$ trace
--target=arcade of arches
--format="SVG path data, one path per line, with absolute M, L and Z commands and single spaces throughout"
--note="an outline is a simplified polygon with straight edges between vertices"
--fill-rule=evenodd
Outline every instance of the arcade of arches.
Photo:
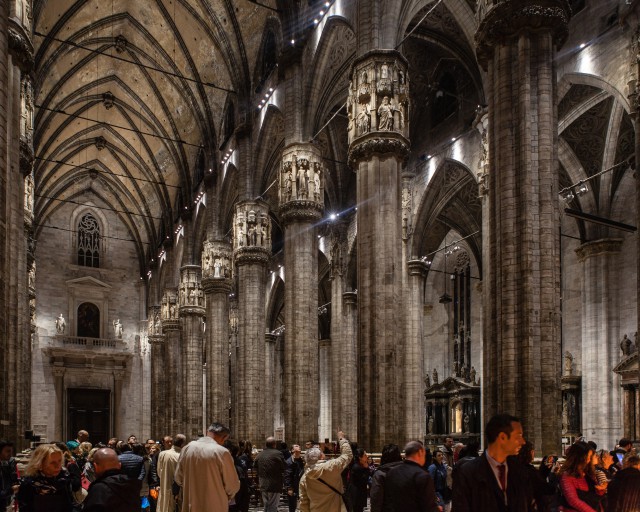
M 546 453 L 579 434 L 609 448 L 622 436 L 640 439 L 640 394 L 638 390 L 638 183 L 636 171 L 640 36 L 640 0 L 157 0 L 146 2 L 83 0 L 0 0 L 0 352 L 0 437 L 18 440 L 27 429 L 47 440 L 69 439 L 80 426 L 104 436 L 156 437 L 181 431 L 193 438 L 212 420 L 230 424 L 235 437 L 259 441 L 272 433 L 290 442 L 334 437 L 338 427 L 369 450 L 416 437 L 434 445 L 450 434 L 463 441 L 481 436 L 483 422 L 498 410 L 521 416 L 527 438 Z

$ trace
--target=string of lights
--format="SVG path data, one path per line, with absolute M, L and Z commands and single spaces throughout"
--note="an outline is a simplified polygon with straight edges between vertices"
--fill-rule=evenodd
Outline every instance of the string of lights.
M 100 124 L 135 133 L 139 135 L 143 135 L 171 142 L 182 144 L 200 149 L 203 149 L 202 145 L 190 143 L 181 139 L 176 139 L 128 127 L 94 119 L 89 118 L 81 115 L 67 112 L 61 109 L 54 109 L 42 106 L 43 105 L 35 105 L 35 107 L 43 110 L 68 116 L 72 118 L 79 119 Z
M 577 182 L 562 189 L 558 192 L 566 202 L 572 201 L 577 196 L 585 195 L 589 190 L 586 183 L 604 174 L 614 170 L 624 165 L 631 165 L 632 161 L 634 157 L 632 156 L 612 166 Z
M 116 176 L 120 177 L 127 178 L 133 181 L 140 181 L 157 185 L 164 186 L 171 188 L 181 189 L 181 186 L 173 185 L 162 182 L 120 174 L 114 173 L 115 172 L 106 173 L 94 167 L 82 166 L 84 165 L 71 164 L 60 160 L 50 159 L 38 156 L 35 156 L 35 159 L 40 161 L 62 165 L 72 168 L 82 169 L 87 170 L 91 172 L 95 172 L 99 174 L 104 174 L 112 176 Z
M 166 75 L 200 85 L 201 85 L 224 91 L 233 94 L 237 94 L 234 90 L 219 86 L 210 82 L 205 82 L 188 77 L 159 68 L 123 58 L 104 51 L 94 49 L 86 47 L 72 41 L 60 39 L 34 30 L 34 35 L 46 39 L 87 51 L 87 52 L 99 54 L 119 61 L 127 63 Z

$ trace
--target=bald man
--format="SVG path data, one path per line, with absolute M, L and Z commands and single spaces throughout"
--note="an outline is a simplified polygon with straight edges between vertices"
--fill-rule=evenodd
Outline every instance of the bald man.
M 140 497 L 141 481 L 137 479 L 131 479 L 120 473 L 121 464 L 115 451 L 110 448 L 101 448 L 94 453 L 93 462 L 95 469 L 96 479 L 89 489 L 88 495 L 84 502 L 84 512 L 130 512 L 134 510 L 140 510 Z

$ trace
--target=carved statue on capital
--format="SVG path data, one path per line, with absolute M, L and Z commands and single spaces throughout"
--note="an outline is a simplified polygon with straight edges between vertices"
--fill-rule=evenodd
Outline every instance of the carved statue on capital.
M 384 132 L 397 132 L 408 139 L 408 114 L 409 110 L 408 69 L 406 62 L 398 53 L 382 51 L 365 56 L 354 64 L 348 93 L 347 110 L 349 121 L 348 133 L 350 142 L 373 131 Z
M 204 308 L 204 295 L 202 290 L 200 277 L 201 271 L 201 267 L 197 265 L 187 265 L 182 267 L 180 272 L 181 276 L 180 289 L 180 300 L 179 305 L 181 309 L 190 310 L 194 308 Z M 171 307 L 168 312 L 171 314 Z
M 572 368 L 573 356 L 569 351 L 565 351 L 564 358 L 564 369 L 563 374 L 566 376 L 571 376 L 572 374 Z
M 280 211 L 284 221 L 293 220 L 300 220 L 315 221 L 321 217 L 324 205 L 324 169 L 321 152 L 316 146 L 307 143 L 291 144 L 283 150 L 282 161 L 279 177 L 279 195 Z
M 234 251 L 246 249 L 261 249 L 269 253 L 271 252 L 271 224 L 268 211 L 268 207 L 266 203 L 249 201 L 237 204 L 234 220 Z
M 233 267 L 232 262 L 231 250 L 227 243 L 218 241 L 205 240 L 203 244 L 202 261 L 202 275 L 203 279 L 230 279 L 232 276 L 232 271 Z
M 178 309 L 179 301 L 179 293 L 174 289 L 166 289 L 162 298 L 161 311 L 161 319 L 163 323 L 177 322 L 179 319 L 179 313 Z M 161 333 L 156 331 L 156 335 Z

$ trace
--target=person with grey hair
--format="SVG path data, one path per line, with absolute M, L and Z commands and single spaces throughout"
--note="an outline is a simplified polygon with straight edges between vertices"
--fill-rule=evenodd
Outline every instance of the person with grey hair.
M 207 429 L 207 435 L 192 442 L 181 450 L 175 474 L 175 481 L 182 489 L 182 512 L 193 512 L 209 510 L 221 511 L 228 510 L 229 502 L 240 489 L 240 483 L 231 454 L 223 445 L 225 440 L 231 436 L 228 428 L 218 423 L 214 423 Z
M 325 461 L 325 454 L 317 447 L 311 447 L 305 454 L 306 468 L 299 485 L 300 505 L 300 512 L 347 512 L 342 497 L 344 491 L 341 473 L 349 464 L 353 457 L 350 445 L 343 432 L 339 430 L 338 435 L 341 455 L 333 460 Z

